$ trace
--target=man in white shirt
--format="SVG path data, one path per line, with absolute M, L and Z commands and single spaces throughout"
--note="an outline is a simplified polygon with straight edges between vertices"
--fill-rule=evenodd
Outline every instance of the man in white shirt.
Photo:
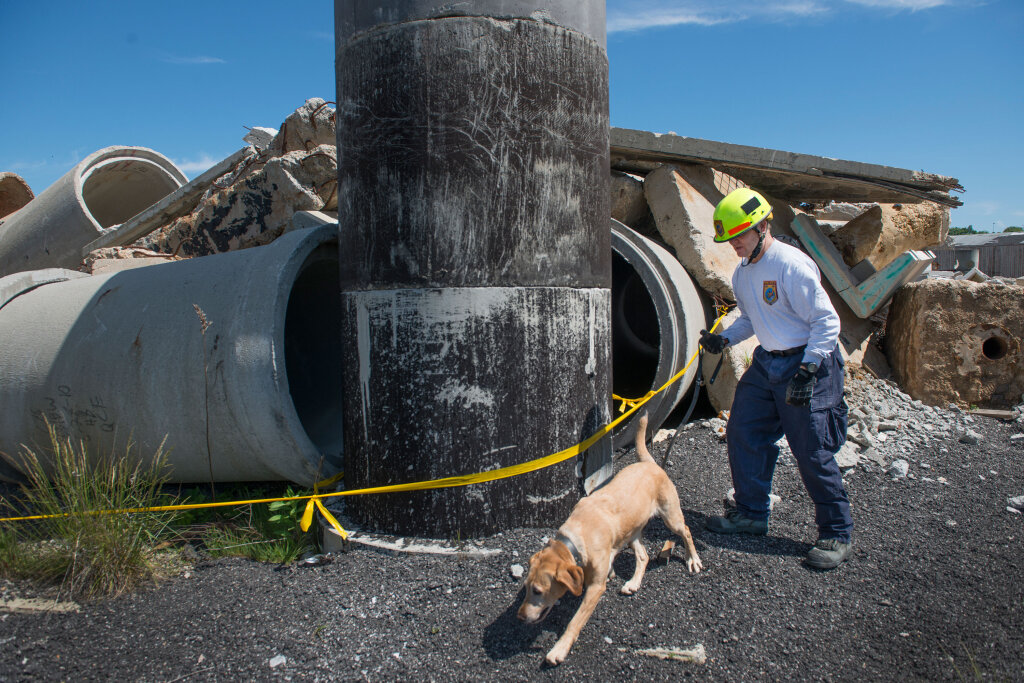
M 797 248 L 773 238 L 770 232 L 771 207 L 762 195 L 745 187 L 726 195 L 714 212 L 715 242 L 728 242 L 742 260 L 733 275 L 732 284 L 741 317 L 719 335 L 702 331 L 701 346 L 714 354 L 755 334 L 759 342 L 750 365 L 737 386 L 727 428 L 728 452 L 735 492 L 736 508 L 728 507 L 724 517 L 710 518 L 707 528 L 716 533 L 766 535 L 772 478 L 779 451 L 776 442 L 785 434 L 815 508 L 819 539 L 807 556 L 808 566 L 831 570 L 846 560 L 851 550 L 852 521 L 847 496 L 834 455 L 846 440 L 847 406 L 843 397 L 844 362 L 838 349 L 839 318 L 821 284 L 819 270 L 811 258 Z

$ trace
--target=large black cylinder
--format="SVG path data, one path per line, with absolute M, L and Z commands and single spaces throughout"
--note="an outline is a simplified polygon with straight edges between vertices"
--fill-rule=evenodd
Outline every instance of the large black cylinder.
M 494 469 L 548 455 L 583 440 L 610 420 L 610 304 L 611 258 L 608 193 L 608 68 L 604 42 L 604 2 L 487 0 L 456 6 L 438 1 L 392 0 L 369 10 L 349 0 L 336 2 L 337 58 L 337 120 L 342 271 L 345 467 L 347 488 L 415 481 Z M 579 496 L 578 471 L 594 485 L 610 472 L 611 443 L 606 438 L 581 458 L 528 475 L 464 488 L 348 498 L 346 510 L 362 524 L 403 534 L 474 535 L 522 525 L 558 525 Z

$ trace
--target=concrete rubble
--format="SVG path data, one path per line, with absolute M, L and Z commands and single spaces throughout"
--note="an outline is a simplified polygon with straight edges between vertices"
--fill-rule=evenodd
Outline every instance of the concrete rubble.
M 321 98 L 312 98 L 288 117 L 266 149 L 246 158 L 215 182 L 193 211 L 140 239 L 133 245 L 158 252 L 193 257 L 242 249 L 269 243 L 289 230 L 293 214 L 299 211 L 334 211 L 337 206 L 337 156 L 335 142 L 334 110 Z

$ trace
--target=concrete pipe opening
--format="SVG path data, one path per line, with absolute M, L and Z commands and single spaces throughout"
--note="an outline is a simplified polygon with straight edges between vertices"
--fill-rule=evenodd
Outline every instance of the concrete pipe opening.
M 336 350 L 341 337 L 341 310 L 339 304 L 339 262 L 336 242 L 317 247 L 300 269 L 287 303 L 284 336 L 285 361 L 290 395 L 296 412 L 307 435 L 320 452 L 335 457 L 337 468 L 342 466 L 340 455 L 343 449 L 342 421 L 341 356 Z
M 100 228 L 106 228 L 123 223 L 177 189 L 185 181 L 176 167 L 167 165 L 163 157 L 141 154 L 129 156 L 115 155 L 98 158 L 80 172 L 81 197 L 86 211 Z
M 341 377 L 338 347 L 341 326 L 337 228 L 334 224 L 285 234 L 269 245 L 228 253 L 61 281 L 20 276 L 24 289 L 0 308 L 0 452 L 16 456 L 24 444 L 35 449 L 48 443 L 46 421 L 55 426 L 59 434 L 86 443 L 92 456 L 123 451 L 130 437 L 140 458 L 150 458 L 164 439 L 173 482 L 206 482 L 218 482 L 288 480 L 306 486 L 338 472 L 342 466 Z M 204 331 L 196 307 L 209 325 Z
M 701 329 L 705 321 L 704 307 L 695 285 L 674 256 L 664 248 L 616 220 L 612 220 L 612 325 L 613 393 L 623 398 L 640 398 L 650 391 L 658 389 L 682 369 L 696 351 Z M 653 434 L 688 392 L 697 376 L 698 363 L 694 362 L 683 377 L 650 400 L 645 407 L 649 415 L 649 434 Z M 642 409 L 614 431 L 613 446 L 619 448 L 631 445 L 635 434 L 635 423 Z
M 55 267 L 74 269 L 81 265 L 82 248 L 100 236 L 104 231 L 133 217 L 187 182 L 186 176 L 166 157 L 150 149 L 139 147 L 113 146 L 94 152 L 14 214 L 0 220 L 0 277 L 13 273 Z

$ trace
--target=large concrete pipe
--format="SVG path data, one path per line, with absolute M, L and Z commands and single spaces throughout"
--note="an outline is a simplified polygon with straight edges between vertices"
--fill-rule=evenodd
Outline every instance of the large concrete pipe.
M 124 222 L 187 182 L 185 175 L 167 158 L 152 150 L 139 147 L 112 146 L 102 149 L 89 155 L 60 179 L 19 210 L 0 220 L 0 277 L 15 272 L 51 267 L 76 268 L 81 261 L 81 248 L 95 239 L 107 229 Z
M 76 442 L 83 439 L 95 457 L 121 451 L 129 438 L 139 445 L 135 452 L 150 457 L 166 435 L 174 481 L 201 482 L 210 480 L 209 454 L 215 481 L 290 480 L 306 485 L 341 468 L 340 381 L 337 227 L 330 225 L 289 233 L 268 246 L 37 286 L 41 278 L 24 278 L 26 290 L 0 307 L 0 451 L 15 457 L 23 444 L 33 447 L 47 446 L 47 421 Z M 204 334 L 195 306 L 200 308 L 209 324 Z
M 391 0 L 371 7 L 348 0 L 336 0 L 339 222 L 355 232 L 354 248 L 343 251 L 343 321 L 346 486 L 361 487 L 471 473 L 529 461 L 579 443 L 610 420 L 610 247 L 608 181 L 608 90 L 603 1 L 486 0 L 458 4 L 436 0 Z M 606 438 L 583 457 L 531 474 L 470 487 L 348 499 L 345 509 L 364 525 L 408 534 L 471 535 L 522 525 L 557 526 L 579 497 L 578 468 L 589 487 L 609 475 L 611 446 Z
M 612 224 L 612 333 L 614 393 L 623 398 L 639 398 L 661 387 L 681 370 L 697 350 L 701 330 L 705 323 L 705 311 L 701 297 L 692 280 L 674 256 L 663 247 L 613 219 Z M 648 431 L 653 433 L 673 411 L 692 386 L 700 368 L 695 360 L 681 378 L 649 401 L 645 408 L 649 415 Z M 635 435 L 638 413 L 616 430 L 613 437 L 615 448 L 631 445 Z

